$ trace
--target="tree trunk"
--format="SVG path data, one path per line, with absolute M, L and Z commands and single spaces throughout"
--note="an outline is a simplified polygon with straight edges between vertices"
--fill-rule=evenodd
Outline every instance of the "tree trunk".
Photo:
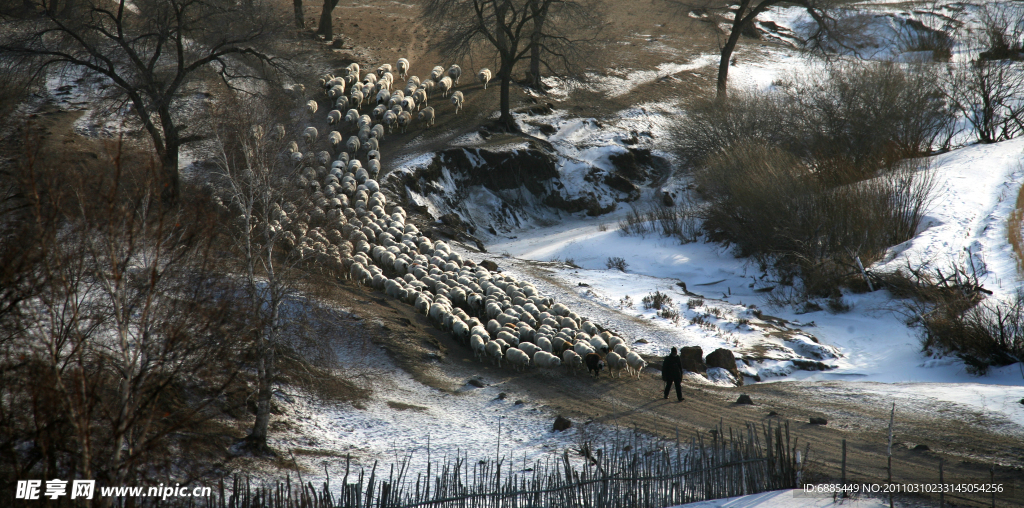
M 340 0 L 324 0 L 323 9 L 321 15 L 318 29 L 318 33 L 324 36 L 327 41 L 333 41 L 333 35 L 332 14 L 337 5 Z
M 294 14 L 297 29 L 304 29 L 305 27 L 304 23 L 303 8 L 302 0 L 293 0 Z
M 252 432 L 246 439 L 251 452 L 261 455 L 274 455 L 267 444 L 272 389 L 273 353 L 269 344 L 263 344 L 263 350 L 259 352 L 260 356 L 257 369 L 258 377 L 257 412 Z
M 510 87 L 512 76 L 512 66 L 508 64 L 503 63 L 499 74 L 501 79 L 500 100 L 500 116 L 499 121 L 504 127 L 510 131 L 515 130 L 515 123 L 510 111 Z
M 541 42 L 543 35 L 542 31 L 546 15 L 546 9 L 542 10 L 535 2 L 531 2 L 530 6 L 534 17 L 534 27 L 531 36 L 531 50 L 529 71 L 533 87 L 538 90 L 542 90 L 541 75 Z
M 165 204 L 175 203 L 179 199 L 180 182 L 178 169 L 180 142 L 178 127 L 173 122 L 169 108 L 160 108 L 158 112 L 164 137 L 162 147 L 156 144 L 156 149 L 160 158 L 161 168 L 161 197 Z
M 742 31 L 746 11 L 749 4 L 749 0 L 743 0 L 737 8 L 729 37 L 721 50 L 721 55 L 717 83 L 717 89 L 716 100 L 723 100 L 727 98 L 727 82 L 731 56 L 735 48 Z

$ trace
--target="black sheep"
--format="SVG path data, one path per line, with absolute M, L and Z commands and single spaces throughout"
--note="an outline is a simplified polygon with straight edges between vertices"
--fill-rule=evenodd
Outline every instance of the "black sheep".
M 592 371 L 596 377 L 598 376 L 601 369 L 603 369 L 605 365 L 604 361 L 599 354 L 595 353 L 588 353 L 584 359 L 588 369 L 588 373 Z

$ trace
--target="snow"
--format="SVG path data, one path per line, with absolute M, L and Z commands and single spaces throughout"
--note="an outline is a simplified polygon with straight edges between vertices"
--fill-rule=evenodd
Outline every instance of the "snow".
M 800 490 L 793 489 L 789 490 L 770 491 L 752 495 L 711 500 L 685 504 L 670 508 L 810 508 L 824 508 L 839 505 L 833 501 L 832 496 L 812 495 L 806 494 Z M 889 504 L 879 499 L 865 498 L 847 499 L 842 502 L 841 506 L 852 508 L 883 508 Z

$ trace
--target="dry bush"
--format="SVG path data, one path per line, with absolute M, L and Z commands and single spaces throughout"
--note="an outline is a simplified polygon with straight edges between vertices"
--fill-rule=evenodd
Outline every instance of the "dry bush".
M 644 239 L 649 235 L 658 234 L 663 237 L 677 238 L 682 244 L 696 242 L 700 233 L 703 208 L 688 199 L 684 199 L 679 204 L 672 206 L 666 206 L 662 204 L 649 205 L 645 208 L 633 206 L 624 219 L 619 221 L 620 233 L 626 236 L 639 236 Z
M 859 257 L 866 265 L 875 260 L 889 247 L 912 238 L 923 216 L 932 184 L 926 173 L 911 165 L 900 165 L 872 179 L 836 186 L 789 153 L 759 144 L 741 144 L 713 159 L 695 175 L 699 187 L 709 200 L 705 229 L 715 237 L 735 243 L 743 255 L 755 257 L 765 267 L 773 267 L 785 276 L 800 275 L 808 293 L 831 297 L 837 284 L 856 273 L 855 260 Z
M 672 306 L 673 302 L 671 297 L 659 291 L 654 292 L 642 298 L 642 304 L 645 309 L 655 309 L 660 310 L 666 307 Z
M 620 271 L 625 272 L 628 265 L 624 258 L 618 257 L 609 257 L 606 262 L 607 269 L 616 269 Z
M 1024 186 L 1022 186 L 1018 193 L 1013 211 L 1009 215 L 1007 221 L 1007 239 L 1012 248 L 1018 273 L 1024 274 L 1024 236 L 1024 200 Z

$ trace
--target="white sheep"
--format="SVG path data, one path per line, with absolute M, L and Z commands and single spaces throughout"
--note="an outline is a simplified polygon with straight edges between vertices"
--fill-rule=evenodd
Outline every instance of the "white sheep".
M 426 90 L 420 89 L 416 89 L 411 95 L 412 99 L 416 102 L 417 108 L 421 108 L 427 106 L 428 95 Z
M 565 368 L 575 376 L 577 372 L 582 369 L 583 365 L 582 357 L 572 350 L 567 350 L 562 353 L 562 363 L 567 367 Z
M 631 374 L 635 373 L 638 380 L 640 378 L 640 374 L 642 369 L 647 366 L 647 362 L 642 359 L 639 354 L 635 352 L 631 352 L 627 354 L 626 359 Z
M 562 360 L 556 356 L 546 351 L 537 351 L 533 357 L 534 365 L 541 368 L 557 368 L 562 364 Z
M 554 350 L 551 342 L 548 338 L 541 336 L 535 338 L 535 343 L 544 351 L 550 353 Z
M 439 92 L 442 96 L 447 97 L 451 89 L 453 84 L 451 78 L 446 76 L 439 80 L 435 86 L 435 91 Z
M 485 358 L 486 354 L 485 348 L 486 342 L 484 338 L 477 334 L 473 334 L 470 339 L 470 344 L 475 358 L 481 361 Z
M 498 341 L 488 341 L 485 346 L 485 352 L 487 357 L 491 358 L 492 364 L 496 363 L 499 368 L 501 367 L 501 361 L 503 357 L 503 353 L 501 345 Z
M 382 123 L 387 129 L 388 133 L 392 133 L 394 126 L 397 122 L 398 119 L 396 114 L 391 110 L 385 112 L 382 118 Z
M 456 64 L 450 66 L 447 72 L 449 77 L 452 79 L 455 85 L 457 86 L 462 73 L 462 70 L 460 66 Z
M 376 104 L 379 105 L 384 104 L 389 102 L 391 98 L 391 95 L 389 91 L 384 88 L 377 93 L 376 98 Z
M 400 79 L 406 79 L 410 66 L 409 60 L 405 58 L 399 58 L 395 67 L 399 75 Z
M 309 115 L 311 115 L 315 114 L 318 108 L 318 103 L 314 100 L 309 100 L 306 104 L 307 112 L 308 110 Z
M 539 347 L 532 343 L 528 342 L 521 342 L 517 347 L 524 352 L 532 359 L 537 352 L 542 350 Z
M 418 113 L 418 120 L 423 123 L 424 129 L 430 128 L 434 123 L 435 119 L 435 115 L 433 107 L 427 107 Z
M 338 110 L 331 110 L 328 114 L 327 119 L 328 117 L 328 125 L 332 126 L 342 121 L 342 113 Z
M 516 348 L 509 348 L 505 354 L 505 358 L 515 371 L 522 371 L 529 365 L 530 359 L 529 355 L 525 352 Z
M 406 111 L 403 111 L 397 115 L 397 122 L 400 128 L 402 133 L 405 133 L 408 127 L 412 120 L 412 116 L 410 112 Z
M 606 363 L 608 366 L 610 375 L 614 377 L 621 377 L 622 370 L 627 369 L 628 365 L 627 361 L 616 353 L 614 352 L 609 352 L 605 358 Z M 619 376 L 615 376 L 617 372 Z
M 305 144 L 310 148 L 316 143 L 318 136 L 318 130 L 314 127 L 310 126 L 305 129 L 303 135 Z
M 457 91 L 452 94 L 451 99 L 452 104 L 455 106 L 455 113 L 457 114 L 462 108 L 464 99 L 462 91 Z
M 411 112 L 416 109 L 416 103 L 414 99 L 410 97 L 407 97 L 402 99 L 401 103 L 401 107 L 406 111 Z
M 328 140 L 331 145 L 332 149 L 337 153 L 343 141 L 343 136 L 337 131 L 331 131 L 328 136 Z
M 432 70 L 430 74 L 429 79 L 435 82 L 439 80 L 445 73 L 444 67 L 439 66 L 435 66 Z
M 594 348 L 590 346 L 591 345 L 584 341 L 579 341 L 574 344 L 573 348 L 574 352 L 580 356 L 580 357 L 584 357 L 588 354 L 595 352 Z
M 364 99 L 363 91 L 357 89 L 353 89 L 350 93 L 349 98 L 349 103 L 350 107 L 354 108 L 358 108 L 361 106 Z
M 356 109 L 349 109 L 346 114 L 344 118 L 346 122 L 351 123 L 353 127 L 355 127 L 360 117 L 359 111 Z
M 602 354 L 606 354 L 609 352 L 609 348 L 605 341 L 599 337 L 593 337 L 589 339 L 590 346 L 594 348 L 594 350 Z
M 383 142 L 384 138 L 384 126 L 380 124 L 375 124 L 371 129 L 371 136 Z
M 389 64 L 383 64 L 378 67 L 376 71 L 378 76 L 382 77 L 384 74 L 392 71 L 392 66 Z
M 346 143 L 346 148 L 349 153 L 354 157 L 356 153 L 358 153 L 361 144 L 359 138 L 356 136 L 350 136 Z
M 613 347 L 614 352 L 623 357 L 626 357 L 631 351 L 630 347 L 623 343 L 619 343 L 614 346 Z
M 492 77 L 491 71 L 487 68 L 483 68 L 477 75 L 477 80 L 483 84 L 483 88 L 486 89 L 488 83 Z

